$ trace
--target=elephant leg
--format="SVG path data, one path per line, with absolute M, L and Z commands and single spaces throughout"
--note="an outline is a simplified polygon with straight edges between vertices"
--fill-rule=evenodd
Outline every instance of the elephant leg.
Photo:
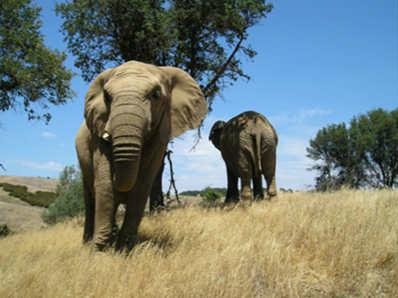
M 122 197 L 123 198 L 127 196 L 127 193 L 125 193 L 115 192 L 114 195 L 116 203 L 114 207 L 114 210 L 112 220 L 112 232 L 111 237 L 109 243 L 110 246 L 117 240 L 119 229 L 117 222 L 117 214 L 118 208 L 120 204 L 118 198 Z
M 126 211 L 124 217 L 123 223 L 118 236 L 116 244 L 116 250 L 121 251 L 124 249 L 131 250 L 138 240 L 137 236 L 138 232 L 138 227 L 141 221 L 144 211 L 147 199 L 145 198 L 149 195 L 149 191 L 146 192 L 146 195 L 141 192 L 143 191 L 133 191 L 130 195 L 129 199 L 126 206 Z
M 269 197 L 272 197 L 277 195 L 276 183 L 275 179 L 276 161 L 276 151 L 274 147 L 273 149 L 266 150 L 268 151 L 263 155 L 262 163 L 262 167 L 264 176 L 267 183 L 267 193 Z
M 251 193 L 250 184 L 251 180 L 249 175 L 242 175 L 241 180 L 241 199 L 244 201 L 250 201 L 252 197 Z
M 153 212 L 165 206 L 164 203 L 164 199 L 162 191 L 162 180 L 164 168 L 164 159 L 166 155 L 163 157 L 163 161 L 161 166 L 159 170 L 153 183 L 150 195 L 150 212 Z
M 256 176 L 253 179 L 253 191 L 254 199 L 256 200 L 260 200 L 264 199 L 264 194 L 262 182 L 262 178 L 261 174 Z
M 233 174 L 232 171 L 227 168 L 227 173 L 228 183 L 227 192 L 226 196 L 225 203 L 238 202 L 239 200 L 238 180 L 238 177 Z
M 90 187 L 86 181 L 85 177 L 84 179 L 83 177 L 83 191 L 85 210 L 84 232 L 83 233 L 83 243 L 87 243 L 87 242 L 92 240 L 93 238 L 94 232 L 94 228 L 95 206 L 95 200 Z
M 95 202 L 95 213 L 94 236 L 94 243 L 100 251 L 110 244 L 112 237 L 112 233 L 114 222 L 114 217 L 116 210 L 116 206 L 113 193 L 113 189 L 111 175 L 111 169 L 109 160 L 103 152 L 96 152 L 94 162 L 96 166 L 94 172 L 95 182 L 94 180 Z
M 94 235 L 94 229 L 95 207 L 95 199 L 93 185 L 93 164 L 92 155 L 90 151 L 89 145 L 86 139 L 78 138 L 76 145 L 77 152 L 79 163 L 81 169 L 83 188 L 83 195 L 85 211 L 85 215 L 83 235 L 83 243 L 86 243 L 92 240 Z

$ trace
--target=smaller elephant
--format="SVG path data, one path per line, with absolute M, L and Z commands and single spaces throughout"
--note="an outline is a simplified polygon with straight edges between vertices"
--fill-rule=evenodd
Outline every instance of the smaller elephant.
M 264 199 L 264 194 L 262 184 L 262 175 L 264 175 L 267 185 L 267 193 L 270 198 L 277 195 L 275 178 L 276 156 L 276 150 L 278 139 L 275 129 L 265 117 L 259 113 L 252 111 L 248 111 L 240 114 L 231 119 L 227 122 L 222 121 L 218 121 L 214 123 L 210 132 L 209 139 L 221 153 L 226 165 L 228 181 L 228 185 L 225 203 L 234 202 L 239 201 L 238 178 L 241 178 L 241 200 L 248 200 L 252 198 L 250 187 L 251 181 L 253 181 L 253 189 L 254 199 Z

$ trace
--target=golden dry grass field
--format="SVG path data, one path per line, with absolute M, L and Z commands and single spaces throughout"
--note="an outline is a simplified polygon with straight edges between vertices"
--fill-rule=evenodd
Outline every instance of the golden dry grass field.
M 127 257 L 110 252 L 97 253 L 81 244 L 81 220 L 74 220 L 41 230 L 16 234 L 0 240 L 0 297 L 243 297 L 398 297 L 398 191 L 351 191 L 347 190 L 330 194 L 304 193 L 280 194 L 277 200 L 255 203 L 248 207 L 238 207 L 229 209 L 190 207 L 178 209 L 151 217 L 145 217 L 140 228 L 141 243 Z

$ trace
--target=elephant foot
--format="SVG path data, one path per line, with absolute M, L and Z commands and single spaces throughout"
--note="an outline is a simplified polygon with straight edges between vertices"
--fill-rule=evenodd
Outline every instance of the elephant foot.
M 104 252 L 108 246 L 105 244 L 95 243 L 95 250 L 100 252 Z
M 109 246 L 112 246 L 117 240 L 119 232 L 118 226 L 117 225 L 113 225 L 111 235 L 109 240 L 108 243 Z
M 248 201 L 250 202 L 252 198 L 251 194 L 242 194 L 241 197 L 241 201 Z
M 251 201 L 253 197 L 251 192 L 250 187 L 246 186 L 243 186 L 242 189 L 240 197 L 242 201 Z
M 252 204 L 252 200 L 241 200 L 238 204 L 239 207 L 244 209 L 250 207 Z
M 235 196 L 231 197 L 226 197 L 225 202 L 223 203 L 228 204 L 233 204 L 239 202 L 239 196 Z
M 94 246 L 97 251 L 104 251 L 111 247 L 114 241 L 114 235 L 111 233 L 108 234 L 108 235 L 100 237 L 96 237 L 93 242 Z
M 271 199 L 277 196 L 277 192 L 275 191 L 270 191 L 266 194 L 268 194 L 269 199 Z
M 128 236 L 121 234 L 119 234 L 119 236 L 116 242 L 115 250 L 118 252 L 126 252 L 126 253 L 130 252 L 137 243 L 138 241 L 138 235 Z
M 254 200 L 257 201 L 264 200 L 265 196 L 264 198 L 264 195 L 256 195 L 255 197 L 254 195 Z
M 91 242 L 93 239 L 93 237 L 85 234 L 83 236 L 83 244 L 87 244 Z
M 83 244 L 87 243 L 92 241 L 94 236 L 94 229 L 93 227 L 88 225 L 89 224 L 85 224 L 85 226 L 83 232 Z

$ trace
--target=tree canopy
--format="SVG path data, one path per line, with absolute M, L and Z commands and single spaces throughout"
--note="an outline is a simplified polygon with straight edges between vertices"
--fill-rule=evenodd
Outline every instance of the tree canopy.
M 272 11 L 272 5 L 265 0 L 229 0 L 219 1 L 197 0 L 101 0 L 94 1 L 86 0 L 66 0 L 56 6 L 56 11 L 63 19 L 62 29 L 68 49 L 76 57 L 75 66 L 81 70 L 84 80 L 90 81 L 103 70 L 130 60 L 136 60 L 161 66 L 174 66 L 184 69 L 200 84 L 211 110 L 216 95 L 220 95 L 223 88 L 241 78 L 250 79 L 242 68 L 241 58 L 253 58 L 257 53 L 247 42 L 250 28 Z M 163 206 L 163 197 L 161 189 L 162 167 L 154 185 L 158 187 L 151 192 L 151 201 L 155 200 L 151 206 Z M 200 136 L 200 128 L 197 135 Z
M 70 83 L 72 76 L 72 72 L 66 69 L 63 63 L 66 57 L 64 53 L 50 49 L 45 45 L 40 29 L 42 25 L 40 18 L 40 7 L 33 4 L 31 0 L 1 0 L 0 5 L 0 111 L 5 111 L 11 109 L 23 108 L 29 119 L 42 119 L 48 122 L 52 116 L 46 111 L 50 105 L 57 105 L 65 103 L 73 94 L 70 88 Z
M 375 109 L 364 115 L 360 115 L 352 119 L 348 126 L 344 123 L 337 124 L 333 124 L 319 130 L 315 138 L 310 141 L 310 145 L 307 149 L 308 157 L 318 162 L 311 169 L 317 170 L 319 175 L 316 178 L 316 188 L 319 190 L 337 189 L 343 186 L 355 188 L 366 187 L 385 187 L 392 188 L 398 184 L 398 156 L 397 152 L 398 144 L 398 108 L 389 112 L 382 109 Z
M 158 65 L 166 65 L 179 67 L 190 73 L 200 84 L 207 98 L 210 108 L 216 95 L 226 86 L 241 78 L 249 78 L 242 68 L 241 57 L 253 58 L 256 54 L 255 50 L 247 43 L 248 29 L 257 23 L 272 10 L 272 5 L 263 0 L 235 0 L 217 1 L 195 0 L 100 0 L 96 1 L 76 0 L 57 4 L 57 11 L 63 19 L 63 32 L 69 49 L 76 58 L 76 66 L 81 69 L 83 77 L 86 81 L 90 81 L 105 68 L 131 60 L 137 60 Z

